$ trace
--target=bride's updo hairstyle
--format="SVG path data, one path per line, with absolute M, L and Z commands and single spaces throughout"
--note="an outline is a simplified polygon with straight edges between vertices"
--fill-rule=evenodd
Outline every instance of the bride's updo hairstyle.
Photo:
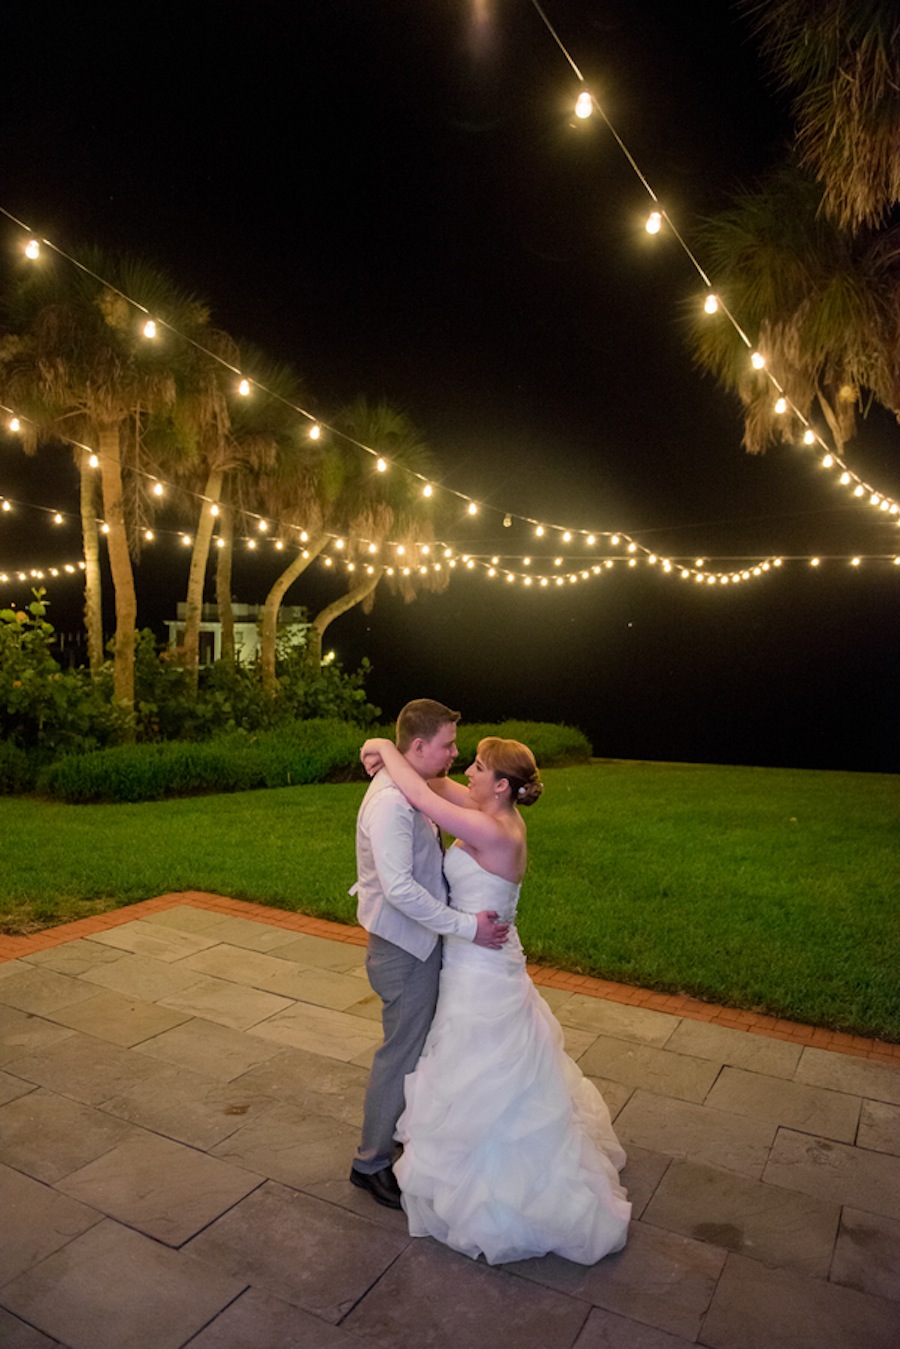
M 509 798 L 512 804 L 526 806 L 533 804 L 543 791 L 543 785 L 539 779 L 537 766 L 531 750 L 519 741 L 488 736 L 479 743 L 477 752 L 485 766 L 493 772 L 496 778 L 506 778 L 509 783 Z

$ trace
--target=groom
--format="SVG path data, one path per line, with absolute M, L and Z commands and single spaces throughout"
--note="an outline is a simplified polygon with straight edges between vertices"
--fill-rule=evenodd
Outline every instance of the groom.
M 507 939 L 507 925 L 497 922 L 497 913 L 462 914 L 449 908 L 442 870 L 442 845 L 438 828 L 408 803 L 382 768 L 371 781 L 358 815 L 356 841 L 358 878 L 356 886 L 358 922 L 369 932 L 366 965 L 370 984 L 382 1000 L 383 1042 L 375 1054 L 366 1095 L 362 1139 L 350 1172 L 351 1183 L 368 1191 L 379 1204 L 400 1209 L 400 1192 L 391 1165 L 395 1152 L 394 1131 L 404 1105 L 404 1077 L 415 1069 L 435 1010 L 441 961 L 441 936 L 451 934 L 497 950 Z M 416 699 L 401 709 L 396 726 L 396 747 L 424 780 L 445 776 L 457 754 L 456 727 L 460 714 L 431 699 Z

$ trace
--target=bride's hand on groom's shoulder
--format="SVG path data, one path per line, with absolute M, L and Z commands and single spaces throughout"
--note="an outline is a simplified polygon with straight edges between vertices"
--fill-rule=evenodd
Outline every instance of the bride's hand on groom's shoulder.
M 373 776 L 383 767 L 383 757 L 374 740 L 367 740 L 360 749 L 360 759 L 369 776 Z

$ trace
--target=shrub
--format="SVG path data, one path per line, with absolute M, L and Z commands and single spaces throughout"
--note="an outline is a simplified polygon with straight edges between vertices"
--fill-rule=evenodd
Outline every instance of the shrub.
M 540 768 L 565 766 L 589 761 L 592 755 L 592 745 L 579 729 L 560 724 L 509 720 L 498 724 L 477 724 L 461 723 L 457 735 L 459 753 L 458 766 L 467 766 L 474 759 L 479 741 L 489 735 L 521 741 L 531 749 Z
M 20 793 L 29 790 L 33 781 L 33 775 L 27 754 L 18 746 L 8 741 L 0 742 L 0 795 Z
M 278 729 L 252 734 L 237 732 L 200 742 L 171 742 L 160 744 L 131 745 L 65 758 L 45 768 L 38 780 L 39 792 L 70 803 L 134 802 L 203 793 L 242 791 L 364 776 L 357 756 L 363 736 L 359 728 L 346 723 L 323 719 L 288 724 Z
M 63 671 L 50 652 L 54 629 L 47 620 L 43 589 L 33 591 L 35 597 L 25 610 L 0 609 L 0 722 L 4 741 L 27 751 L 38 750 L 45 756 L 93 748 L 108 742 L 116 732 L 119 720 L 111 701 L 111 688 L 108 677 L 95 683 L 86 670 Z

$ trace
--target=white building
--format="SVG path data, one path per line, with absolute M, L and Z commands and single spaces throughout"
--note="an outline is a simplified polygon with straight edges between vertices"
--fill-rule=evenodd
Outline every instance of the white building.
M 259 654 L 259 622 L 263 605 L 233 603 L 235 658 L 240 663 L 251 663 Z M 202 608 L 199 638 L 199 661 L 201 665 L 211 664 L 222 657 L 222 625 L 219 619 L 218 605 L 205 603 Z M 304 645 L 309 624 L 306 618 L 306 610 L 299 606 L 282 606 L 279 613 L 278 638 L 280 644 L 287 641 L 294 645 Z M 181 601 L 176 607 L 177 619 L 166 621 L 169 648 L 176 648 L 183 643 L 186 605 Z

